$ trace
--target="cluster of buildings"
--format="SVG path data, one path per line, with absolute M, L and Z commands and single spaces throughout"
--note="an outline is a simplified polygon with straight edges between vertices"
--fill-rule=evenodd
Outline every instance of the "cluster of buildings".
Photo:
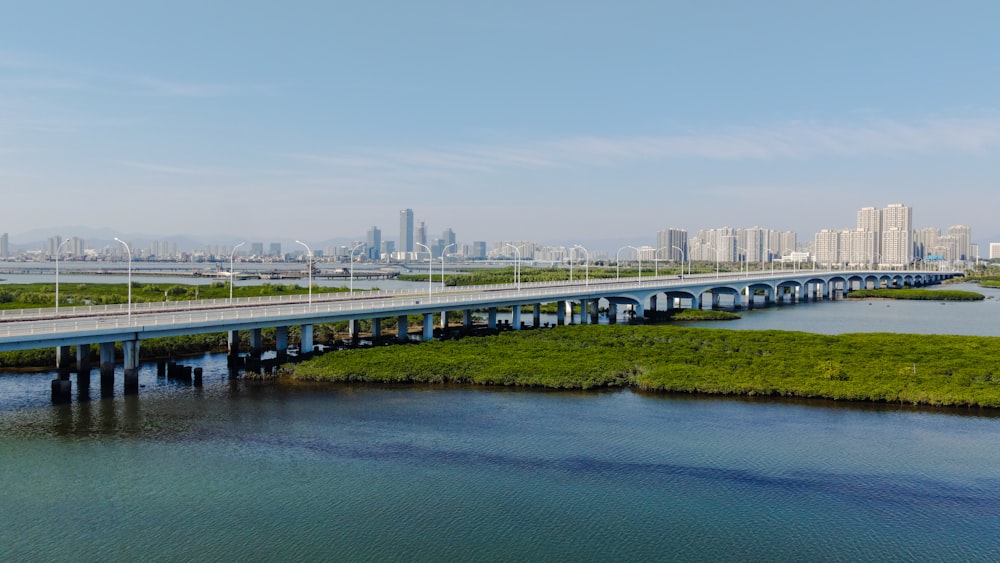
M 441 258 L 467 260 L 521 260 L 557 264 L 611 261 L 675 262 L 712 261 L 729 263 L 764 264 L 778 262 L 814 263 L 819 267 L 903 267 L 919 263 L 959 265 L 979 260 L 979 246 L 972 242 L 971 228 L 963 225 L 950 226 L 945 233 L 939 228 L 913 229 L 913 208 L 902 204 L 890 204 L 883 208 L 867 207 L 859 209 L 854 228 L 823 229 L 810 241 L 800 245 L 795 232 L 770 230 L 762 227 L 732 228 L 728 227 L 700 230 L 692 237 L 685 229 L 671 228 L 656 232 L 655 245 L 626 245 L 613 254 L 603 249 L 588 249 L 581 246 L 549 246 L 522 240 L 475 241 L 460 244 L 453 229 L 445 228 L 439 237 L 430 237 L 424 220 L 415 221 L 412 208 L 399 210 L 399 239 L 386 239 L 377 225 L 368 229 L 365 240 L 343 245 L 310 250 L 315 258 L 337 261 L 402 262 Z M 238 258 L 242 261 L 278 262 L 303 259 L 306 247 L 283 251 L 281 242 L 248 242 L 233 246 L 209 245 L 199 250 L 178 252 L 176 242 L 153 241 L 147 246 L 130 245 L 133 260 L 214 261 Z M 56 257 L 79 259 L 123 259 L 126 252 L 123 244 L 111 243 L 100 249 L 86 249 L 82 238 L 53 236 L 46 241 L 41 250 L 28 253 L 27 259 L 47 260 Z M 0 259 L 14 258 L 6 232 L 0 235 Z M 1000 259 L 1000 243 L 991 243 L 989 259 Z
M 913 229 L 913 208 L 900 204 L 891 204 L 884 208 L 866 207 L 859 210 L 855 227 L 837 230 L 825 229 L 816 234 L 814 246 L 815 262 L 820 265 L 831 267 L 902 267 L 917 263 L 945 263 L 954 265 L 978 261 L 979 257 L 978 245 L 972 242 L 972 232 L 970 227 L 963 225 L 950 226 L 945 235 L 940 228 Z

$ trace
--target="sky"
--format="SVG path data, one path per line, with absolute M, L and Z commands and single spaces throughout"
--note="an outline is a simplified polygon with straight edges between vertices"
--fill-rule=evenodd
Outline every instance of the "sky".
M 461 241 L 506 239 L 545 242 L 633 238 L 637 244 L 655 244 L 656 230 L 757 226 L 797 232 L 801 242 L 823 229 L 854 228 L 858 208 L 902 203 L 912 207 L 915 228 L 969 225 L 976 241 L 1000 240 L 1000 72 L 1000 1 L 640 1 L 636 0 L 366 1 L 18 1 L 0 0 L 0 231 L 16 235 L 37 229 L 106 228 L 125 234 L 182 235 L 221 245 L 237 239 L 361 239 L 376 224 L 388 240 L 398 238 L 399 209 L 411 207 L 433 236 L 450 226 Z

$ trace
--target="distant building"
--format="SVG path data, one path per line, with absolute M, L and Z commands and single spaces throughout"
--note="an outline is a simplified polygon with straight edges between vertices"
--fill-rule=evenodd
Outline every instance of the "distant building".
M 380 256 L 382 242 L 381 231 L 377 226 L 373 226 L 367 231 L 366 244 L 366 255 L 369 260 L 379 260 Z
M 682 262 L 688 258 L 688 234 L 685 229 L 670 228 L 657 232 L 657 258 L 664 259 L 676 262 Z
M 471 250 L 468 258 L 473 259 L 486 259 L 486 241 L 473 241 L 471 246 Z
M 272 242 L 269 247 L 268 256 L 271 257 L 282 257 L 281 243 Z
M 400 218 L 399 251 L 406 254 L 413 252 L 414 248 L 413 231 L 414 227 L 413 210 L 408 208 L 400 211 Z
M 3 233 L 0 236 L 0 258 L 7 258 L 10 256 L 9 243 L 9 238 L 8 233 Z
M 992 260 L 996 259 L 1000 259 L 1000 243 L 990 243 L 989 248 L 989 259 Z M 0 241 L 0 250 L 2 250 L 4 242 L 1 238 Z
M 262 242 L 252 242 L 250 246 L 250 255 L 257 257 L 261 257 L 264 255 L 263 244 Z

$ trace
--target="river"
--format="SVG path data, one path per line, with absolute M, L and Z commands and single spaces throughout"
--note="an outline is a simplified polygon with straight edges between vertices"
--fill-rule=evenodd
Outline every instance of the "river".
M 1000 511 L 1000 419 L 991 411 L 905 408 L 897 406 L 654 395 L 625 391 L 566 392 L 438 386 L 278 385 L 228 381 L 223 357 L 208 355 L 190 361 L 206 369 L 206 385 L 200 389 L 157 379 L 146 365 L 139 397 L 114 397 L 54 406 L 47 403 L 47 374 L 0 374 L 0 516 L 0 560 L 287 560 L 470 561 L 887 560 L 999 560 Z M 724 328 L 787 328 L 830 333 L 872 331 L 997 334 L 996 292 L 983 290 L 993 298 L 977 303 L 860 302 L 812 303 L 749 312 L 739 321 L 709 325 Z

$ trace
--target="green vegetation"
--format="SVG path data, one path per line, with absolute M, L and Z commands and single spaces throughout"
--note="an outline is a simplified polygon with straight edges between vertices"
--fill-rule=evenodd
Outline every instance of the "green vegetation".
M 855 299 L 878 298 L 908 300 L 964 301 L 975 301 L 985 299 L 984 295 L 975 292 L 952 290 L 899 289 L 866 289 L 850 291 L 845 297 Z
M 477 269 L 462 273 L 449 274 L 445 275 L 445 284 L 449 286 L 491 285 L 514 283 L 514 266 L 502 268 Z M 639 275 L 639 268 L 634 265 L 619 268 L 593 265 L 586 269 L 578 264 L 573 270 L 573 280 L 583 280 L 585 275 L 592 279 L 611 279 L 617 277 L 635 277 Z M 570 273 L 568 267 L 521 267 L 521 282 L 526 283 L 555 281 L 568 281 Z M 680 274 L 680 265 L 660 260 L 658 272 L 661 277 Z M 400 274 L 396 279 L 403 281 L 427 282 L 428 274 L 423 273 Z M 694 264 L 694 273 L 715 272 L 715 262 L 709 264 Z M 655 272 L 652 264 L 643 263 L 642 276 L 653 276 Z M 722 271 L 733 271 L 732 265 L 723 265 Z M 440 282 L 440 272 L 433 278 Z
M 132 282 L 132 299 L 134 303 L 228 298 L 230 290 L 227 282 L 214 282 L 208 285 L 148 284 Z M 122 304 L 128 302 L 128 284 L 105 284 L 61 283 L 59 287 L 60 306 Z M 55 307 L 55 287 L 54 283 L 37 283 L 33 284 L 0 284 L 0 309 Z M 252 297 L 309 293 L 309 288 L 297 285 L 267 284 L 254 286 L 237 284 L 233 289 L 233 297 Z M 347 287 L 330 288 L 314 286 L 313 291 L 328 293 L 348 291 Z
M 726 320 L 734 320 L 742 318 L 740 314 L 725 311 L 694 309 L 674 309 L 665 313 L 668 320 L 681 321 L 703 321 Z M 657 314 L 664 314 L 664 312 L 660 312 Z
M 1000 407 L 1000 368 L 996 360 L 1000 338 L 934 335 L 852 334 L 834 336 L 782 331 L 735 331 L 667 326 L 587 326 L 508 332 L 496 336 L 328 354 L 296 365 L 292 377 L 303 380 L 367 382 L 475 383 L 485 385 L 530 386 L 558 388 L 632 387 L 641 390 L 693 393 L 803 397 L 932 405 Z

